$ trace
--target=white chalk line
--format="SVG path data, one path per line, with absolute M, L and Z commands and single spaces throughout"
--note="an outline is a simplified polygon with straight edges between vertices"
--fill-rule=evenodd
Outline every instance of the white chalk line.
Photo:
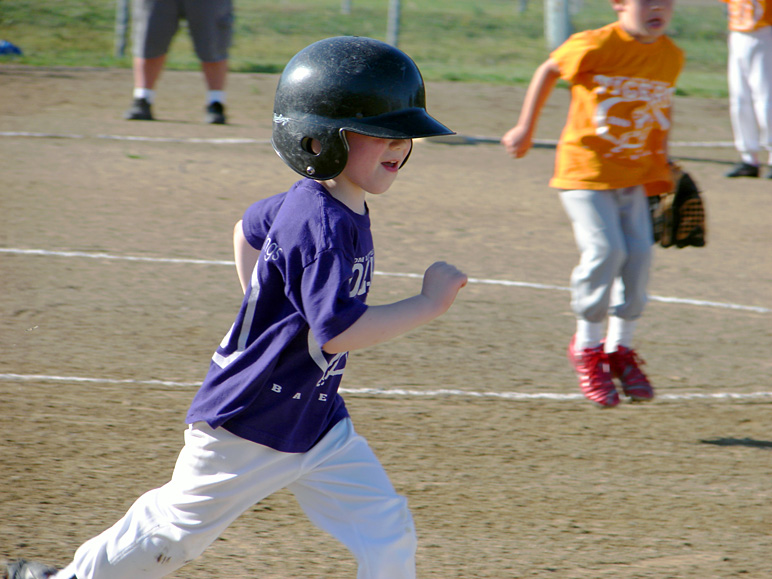
M 425 140 L 432 142 L 453 145 L 464 145 L 489 144 L 500 145 L 500 137 L 473 136 L 473 135 L 454 134 L 445 136 L 430 137 Z M 730 141 L 669 141 L 668 146 L 673 147 L 721 148 L 735 148 L 734 142 Z M 559 141 L 555 139 L 535 139 L 532 141 L 534 146 L 556 147 Z
M 427 389 L 415 390 L 398 388 L 390 389 L 368 388 L 340 388 L 342 394 L 357 396 L 435 397 L 491 398 L 517 401 L 540 400 L 571 401 L 584 399 L 582 394 L 502 392 L 482 392 L 453 389 Z M 122 256 L 105 253 L 91 253 L 76 251 L 53 251 L 36 249 L 0 248 L 1 253 L 132 261 L 139 262 L 234 266 L 234 261 L 181 258 L 167 258 L 132 256 Z M 0 375 L 0 380 L 6 381 L 123 384 L 157 386 L 176 388 L 199 387 L 199 382 L 181 382 L 162 380 L 117 379 L 43 375 L 28 375 L 7 373 Z M 690 400 L 699 399 L 722 400 L 760 399 L 772 397 L 772 392 L 735 393 L 726 392 L 722 393 L 697 393 L 663 394 L 658 397 L 662 400 Z M 469 283 L 510 286 L 563 291 L 568 291 L 569 288 L 553 285 L 511 281 L 470 278 Z M 770 313 L 770 309 L 719 303 L 671 298 L 658 298 L 651 296 L 653 300 L 737 309 L 742 309 L 765 313 Z M 377 275 L 397 277 L 422 278 L 422 274 L 380 272 L 376 271 Z
M 0 131 L 0 137 L 19 138 L 81 139 L 94 138 L 98 139 L 149 142 L 204 144 L 215 144 L 219 145 L 228 144 L 270 144 L 270 139 L 234 138 L 188 138 L 158 137 L 123 135 L 93 135 L 15 131 Z M 431 142 L 455 145 L 500 144 L 500 138 L 457 134 L 440 137 L 431 137 L 424 140 Z M 671 141 L 668 146 L 675 147 L 724 148 L 734 148 L 734 143 L 730 141 Z M 534 139 L 533 144 L 537 146 L 555 147 L 559 141 L 552 139 Z M 420 141 L 425 139 L 416 139 Z
M 126 135 L 88 135 L 61 133 L 46 133 L 5 131 L 7 132 L 0 132 L 0 137 L 33 138 L 68 139 L 74 139 L 74 140 L 91 138 L 111 140 L 145 142 L 174 143 L 205 144 L 270 144 L 270 139 L 234 138 L 185 138 L 138 136 Z
M 105 253 L 92 253 L 77 251 L 55 251 L 39 249 L 11 248 L 0 248 L 0 253 L 26 255 L 85 258 L 93 259 L 116 260 L 139 262 L 208 265 L 234 266 L 235 262 L 227 260 L 212 260 L 185 258 L 169 258 L 134 256 L 124 256 Z M 766 314 L 772 313 L 772 308 L 729 303 L 671 297 L 650 295 L 649 300 L 656 302 L 743 311 Z M 567 292 L 571 289 L 563 286 L 517 281 L 474 278 L 469 278 L 469 284 L 492 285 Z M 401 277 L 421 279 L 424 275 L 412 273 L 386 272 L 375 270 L 376 275 L 392 277 Z
M 184 258 L 165 258 L 138 256 L 125 256 L 103 253 L 92 253 L 77 251 L 56 251 L 37 249 L 9 248 L 0 248 L 0 253 L 61 257 L 70 257 L 140 262 L 163 263 L 204 265 L 216 265 L 235 266 L 235 261 L 219 260 L 211 260 Z
M 489 391 L 483 392 L 454 389 L 430 389 L 378 388 L 349 388 L 341 387 L 339 392 L 348 396 L 381 397 L 432 398 L 440 397 L 486 399 L 498 399 L 514 401 L 533 401 L 537 400 L 560 401 L 584 401 L 584 396 L 580 393 L 556 393 L 552 392 L 528 393 L 507 391 L 503 392 Z M 80 383 L 149 386 L 158 386 L 172 388 L 198 388 L 201 382 L 182 382 L 152 379 L 148 380 L 128 379 L 93 378 L 86 377 L 4 373 L 0 373 L 0 381 L 20 382 Z M 658 395 L 659 400 L 681 401 L 690 400 L 715 400 L 722 401 L 772 399 L 772 392 L 747 392 L 746 393 L 730 392 L 704 393 L 671 393 Z

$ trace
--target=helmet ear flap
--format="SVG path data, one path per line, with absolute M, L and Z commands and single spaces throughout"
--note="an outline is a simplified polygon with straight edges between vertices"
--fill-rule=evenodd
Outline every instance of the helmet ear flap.
M 336 127 L 311 126 L 307 123 L 298 123 L 285 119 L 282 123 L 275 122 L 272 140 L 274 148 L 283 160 L 294 170 L 302 176 L 316 180 L 325 180 L 334 178 L 345 168 L 348 157 L 348 145 L 342 130 Z M 319 143 L 319 151 L 314 149 L 313 142 Z

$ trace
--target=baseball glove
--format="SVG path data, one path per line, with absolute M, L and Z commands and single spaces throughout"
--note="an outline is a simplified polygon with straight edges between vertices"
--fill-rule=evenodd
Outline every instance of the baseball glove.
M 705 246 L 707 233 L 705 209 L 702 197 L 696 184 L 692 177 L 677 164 L 671 162 L 671 168 L 673 179 L 673 188 L 670 192 L 657 196 L 650 196 L 649 200 L 654 239 L 655 242 L 666 248 L 674 245 L 679 248 L 690 246 L 701 247 Z

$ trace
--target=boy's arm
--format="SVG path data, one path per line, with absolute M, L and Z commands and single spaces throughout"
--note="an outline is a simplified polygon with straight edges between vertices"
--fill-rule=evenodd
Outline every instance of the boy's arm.
M 243 221 L 239 219 L 234 228 L 233 240 L 234 248 L 234 255 L 237 273 L 242 289 L 245 293 L 249 284 L 252 272 L 259 257 L 261 250 L 257 249 L 250 245 L 245 236 L 243 229 Z
M 531 147 L 533 134 L 535 130 L 539 114 L 550 95 L 560 75 L 560 71 L 556 62 L 551 58 L 546 61 L 535 71 L 525 96 L 518 123 L 502 137 L 501 142 L 512 157 L 519 158 L 523 157 Z
M 323 345 L 323 351 L 332 354 L 364 348 L 381 343 L 398 336 L 432 320 L 446 312 L 452 304 L 459 290 L 467 284 L 467 276 L 452 265 L 439 261 L 428 268 L 424 275 L 421 294 L 388 305 L 370 306 L 360 318 L 346 330 Z

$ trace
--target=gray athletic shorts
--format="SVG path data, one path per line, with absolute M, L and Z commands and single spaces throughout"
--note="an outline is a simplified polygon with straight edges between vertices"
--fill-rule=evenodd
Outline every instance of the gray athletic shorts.
M 133 0 L 133 53 L 135 57 L 146 58 L 154 58 L 167 54 L 172 39 L 178 30 L 180 19 L 186 19 L 197 57 L 203 62 L 215 62 L 227 59 L 232 36 L 233 13 L 232 0 Z

